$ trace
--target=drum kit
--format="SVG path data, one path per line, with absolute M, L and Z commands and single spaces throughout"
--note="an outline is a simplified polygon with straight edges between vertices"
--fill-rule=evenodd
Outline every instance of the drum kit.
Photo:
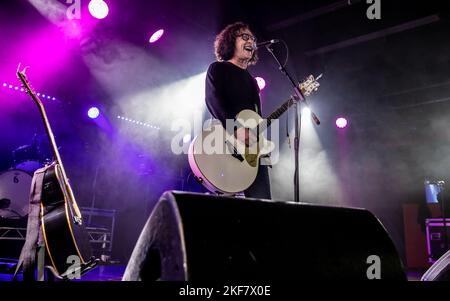
M 9 220 L 22 219 L 28 216 L 29 198 L 33 175 L 35 171 L 51 161 L 44 157 L 42 150 L 42 143 L 40 143 L 41 139 L 36 135 L 34 135 L 31 145 L 24 145 L 19 147 L 12 152 L 13 162 L 12 167 L 0 173 L 0 219 Z

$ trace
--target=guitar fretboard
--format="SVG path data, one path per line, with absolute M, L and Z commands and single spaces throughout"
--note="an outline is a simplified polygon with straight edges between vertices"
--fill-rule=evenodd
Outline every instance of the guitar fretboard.
M 266 118 L 267 120 L 267 122 L 270 126 L 271 120 L 279 118 L 282 114 L 294 104 L 294 99 L 291 97 L 286 101 L 278 108 Z

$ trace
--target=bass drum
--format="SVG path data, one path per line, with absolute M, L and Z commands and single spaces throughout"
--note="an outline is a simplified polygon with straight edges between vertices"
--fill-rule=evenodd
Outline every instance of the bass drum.
M 0 174 L 0 202 L 1 206 L 0 213 L 0 217 L 10 219 L 17 219 L 25 217 L 28 213 L 29 205 L 29 198 L 32 180 L 32 176 L 28 173 L 24 171 L 16 169 L 12 169 Z
M 28 174 L 33 175 L 36 170 L 44 166 L 45 165 L 37 161 L 27 160 L 28 161 L 23 161 L 15 165 L 14 164 L 14 169 L 15 169 L 27 172 Z

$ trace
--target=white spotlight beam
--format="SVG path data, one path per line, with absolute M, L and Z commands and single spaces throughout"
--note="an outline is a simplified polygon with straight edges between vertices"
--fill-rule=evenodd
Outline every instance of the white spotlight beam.
M 58 26 L 63 26 L 64 22 L 66 19 L 66 12 L 68 7 L 57 1 L 53 0 L 28 0 L 30 4 L 34 6 L 40 14 L 49 20 L 49 21 Z

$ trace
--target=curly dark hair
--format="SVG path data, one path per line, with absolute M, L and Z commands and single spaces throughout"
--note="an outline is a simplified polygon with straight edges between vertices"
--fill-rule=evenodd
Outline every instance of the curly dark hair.
M 214 44 L 215 55 L 218 61 L 228 61 L 234 56 L 236 38 L 241 31 L 246 29 L 250 30 L 249 26 L 242 22 L 236 22 L 225 27 L 216 37 Z M 251 59 L 248 64 L 253 66 L 258 60 L 257 50 L 255 50 Z

